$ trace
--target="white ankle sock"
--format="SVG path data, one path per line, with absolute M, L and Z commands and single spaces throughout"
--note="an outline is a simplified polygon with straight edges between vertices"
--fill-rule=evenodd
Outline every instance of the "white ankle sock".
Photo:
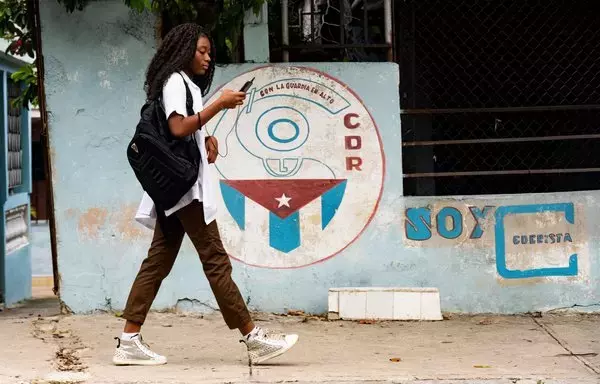
M 138 337 L 139 337 L 139 332 L 137 333 L 127 333 L 123 332 L 121 336 L 121 340 L 124 341 L 130 341 Z
M 254 326 L 256 327 L 248 334 L 244 336 L 244 338 L 249 339 L 257 334 L 260 329 L 258 326 Z

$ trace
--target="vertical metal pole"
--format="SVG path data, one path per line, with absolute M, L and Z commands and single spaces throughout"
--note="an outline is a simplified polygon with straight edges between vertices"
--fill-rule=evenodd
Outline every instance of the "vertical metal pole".
M 289 46 L 289 27 L 288 4 L 288 0 L 281 0 L 281 16 L 282 38 L 282 42 L 284 46 L 283 49 L 283 62 L 289 62 L 289 50 L 287 46 Z
M 314 0 L 309 0 L 310 2 L 310 12 L 311 32 L 311 44 L 315 44 L 315 27 L 314 16 L 315 12 L 314 5 Z
M 385 36 L 386 42 L 389 46 L 387 55 L 388 61 L 393 61 L 393 54 L 392 41 L 393 43 L 392 34 L 392 0 L 384 0 L 384 16 Z
M 345 24 L 346 26 L 345 20 L 346 22 L 345 13 L 345 1 L 347 0 L 340 0 L 340 44 L 345 44 Z
M 363 20 L 364 38 L 364 42 L 365 44 L 369 44 L 369 40 L 368 27 L 369 26 L 368 19 L 368 0 L 363 0 Z

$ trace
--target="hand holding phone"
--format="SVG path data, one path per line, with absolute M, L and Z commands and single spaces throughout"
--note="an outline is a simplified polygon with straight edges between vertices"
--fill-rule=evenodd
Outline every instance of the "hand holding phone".
M 232 109 L 238 106 L 242 106 L 246 97 L 246 93 L 238 91 L 227 90 L 223 90 L 220 97 L 218 101 L 222 108 L 228 109 Z
M 250 79 L 252 80 L 246 82 L 242 87 L 240 90 L 240 92 L 242 92 L 246 93 L 252 85 L 255 78 Z
M 246 93 L 250 88 L 253 84 L 254 78 L 250 79 L 252 80 L 246 82 L 239 91 L 236 92 L 231 90 L 224 90 L 221 95 L 219 100 L 222 107 L 227 109 L 231 109 L 237 106 L 241 106 L 246 97 Z

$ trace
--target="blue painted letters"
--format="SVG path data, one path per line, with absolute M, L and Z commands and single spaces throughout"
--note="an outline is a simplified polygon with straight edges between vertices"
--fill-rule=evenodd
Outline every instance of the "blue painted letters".
M 405 229 L 407 238 L 411 240 L 420 241 L 431 239 L 431 214 L 429 209 L 423 207 L 421 208 L 409 208 L 406 212 Z
M 462 234 L 463 228 L 462 216 L 461 212 L 457 209 L 453 207 L 444 207 L 438 214 L 436 220 L 438 233 L 443 237 L 447 239 L 454 239 L 458 237 Z M 447 218 L 451 218 L 452 223 L 450 229 L 447 226 Z
M 547 212 L 564 212 L 565 218 L 570 224 L 574 224 L 574 205 L 571 203 L 561 203 L 559 204 L 542 204 L 500 207 L 496 210 L 495 237 L 496 261 L 498 274 L 507 279 L 516 279 L 538 277 L 561 276 L 576 276 L 578 273 L 578 263 L 577 254 L 570 255 L 568 266 L 564 267 L 550 268 L 543 268 L 527 270 L 509 270 L 506 264 L 506 244 L 504 222 L 504 218 L 508 215 L 539 214 Z M 530 234 L 532 235 L 513 236 L 512 240 L 513 244 L 522 244 L 527 243 L 534 244 L 546 241 L 544 235 Z M 563 240 L 563 234 L 550 234 L 547 238 L 559 243 Z M 572 241 L 570 234 L 565 234 L 564 237 Z
M 483 234 L 483 230 L 481 226 L 481 221 L 484 220 L 493 208 L 492 206 L 486 206 L 482 209 L 475 207 L 469 207 L 470 212 L 475 220 L 476 224 L 470 236 L 471 239 L 477 239 L 481 238 Z
M 573 242 L 572 232 L 545 232 L 539 228 L 533 233 L 513 233 L 507 236 L 504 220 L 507 215 L 536 215 L 548 212 L 562 212 L 570 225 L 575 223 L 575 211 L 573 203 L 559 203 L 557 204 L 540 204 L 509 206 L 499 206 L 492 216 L 493 206 L 486 206 L 482 208 L 472 206 L 468 207 L 472 217 L 471 223 L 474 227 L 469 236 L 470 239 L 480 239 L 484 234 L 483 222 L 495 219 L 494 230 L 497 271 L 500 276 L 507 279 L 517 279 L 537 277 L 564 276 L 576 276 L 578 272 L 578 255 L 574 254 L 568 256 L 568 266 L 547 268 L 537 268 L 526 270 L 520 270 L 508 269 L 506 261 L 506 243 L 511 241 L 513 245 L 519 247 L 549 244 L 560 247 L 564 244 Z M 416 241 L 425 241 L 432 238 L 432 216 L 434 215 L 428 207 L 407 208 L 405 223 L 406 239 Z M 463 213 L 455 207 L 447 206 L 437 211 L 435 231 L 440 238 L 451 240 L 456 239 L 462 235 L 464 230 Z

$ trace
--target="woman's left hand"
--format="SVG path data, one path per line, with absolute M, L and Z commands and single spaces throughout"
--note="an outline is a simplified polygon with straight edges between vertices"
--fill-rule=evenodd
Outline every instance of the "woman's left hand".
M 215 136 L 208 136 L 205 139 L 206 150 L 207 152 L 209 165 L 215 162 L 218 154 L 218 142 Z

